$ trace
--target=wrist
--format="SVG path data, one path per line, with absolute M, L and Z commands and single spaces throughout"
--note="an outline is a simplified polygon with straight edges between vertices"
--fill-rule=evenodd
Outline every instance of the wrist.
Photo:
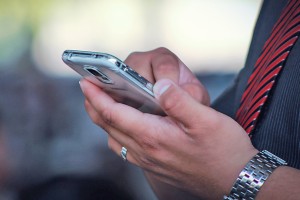
M 232 187 L 236 181 L 239 175 L 249 161 L 250 160 L 259 152 L 258 150 L 254 148 L 250 148 L 250 149 L 242 153 L 238 153 L 235 155 L 234 156 L 231 162 L 232 163 L 228 163 L 228 166 L 231 166 L 228 169 L 227 174 L 224 174 L 225 176 L 223 180 L 222 196 L 223 198 L 224 194 L 230 194 Z
M 224 199 L 228 200 L 239 199 L 254 199 L 257 195 L 264 183 L 269 177 L 276 168 L 287 164 L 285 161 L 265 150 L 256 154 L 246 165 L 242 170 L 239 175 L 234 184 L 228 196 L 224 196 Z

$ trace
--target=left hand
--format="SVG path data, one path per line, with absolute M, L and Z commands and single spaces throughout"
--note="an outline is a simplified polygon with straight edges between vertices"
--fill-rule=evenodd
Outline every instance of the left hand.
M 127 157 L 128 161 L 140 167 L 157 178 L 160 181 L 185 190 L 205 199 L 221 199 L 223 195 L 228 194 L 232 186 L 238 175 L 244 166 L 257 152 L 251 143 L 243 128 L 232 119 L 200 103 L 193 98 L 185 91 L 175 83 L 163 78 L 157 82 L 154 87 L 154 91 L 163 109 L 169 115 L 164 117 L 143 113 L 133 108 L 116 102 L 109 96 L 99 88 L 86 80 L 82 80 L 80 84 L 86 98 L 86 108 L 92 120 L 107 131 L 109 135 L 109 145 L 112 150 L 119 155 L 122 146 L 126 147 L 128 151 Z

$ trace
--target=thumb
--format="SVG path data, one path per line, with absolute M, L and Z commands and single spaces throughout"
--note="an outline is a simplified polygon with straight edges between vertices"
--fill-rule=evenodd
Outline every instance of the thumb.
M 201 121 L 202 113 L 206 113 L 210 109 L 203 105 L 198 102 L 191 96 L 185 91 L 173 82 L 167 79 L 161 79 L 155 83 L 153 90 L 155 96 L 158 100 L 162 108 L 167 115 L 175 119 L 181 123 L 187 128 L 193 128 L 197 122 Z

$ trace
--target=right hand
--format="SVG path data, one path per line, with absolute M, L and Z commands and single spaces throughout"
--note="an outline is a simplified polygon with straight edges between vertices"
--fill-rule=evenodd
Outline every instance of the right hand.
M 190 70 L 174 53 L 169 50 L 165 48 L 161 47 L 151 51 L 145 52 L 133 52 L 126 58 L 124 62 L 148 80 L 153 83 L 161 79 L 168 79 L 179 85 L 183 89 L 187 92 L 195 99 L 199 102 L 207 106 L 211 105 L 210 104 L 210 99 L 207 91 L 205 88 L 197 78 Z

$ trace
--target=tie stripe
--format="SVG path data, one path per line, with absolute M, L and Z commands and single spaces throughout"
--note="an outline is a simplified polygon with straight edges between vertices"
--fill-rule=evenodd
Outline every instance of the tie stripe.
M 264 71 L 262 70 L 259 71 L 260 68 L 258 67 L 261 66 L 265 64 L 267 60 L 266 61 L 267 56 L 266 55 L 267 51 L 269 54 L 267 54 L 268 56 L 270 53 L 271 49 L 269 44 L 273 44 L 273 50 L 275 47 L 274 42 L 275 40 L 278 41 L 278 37 L 280 37 L 280 36 L 276 28 L 275 28 L 271 36 L 265 45 L 265 47 L 262 54 L 258 60 L 254 71 L 251 76 L 249 80 L 249 83 L 245 93 L 244 92 L 243 99 L 245 99 L 247 94 L 248 94 L 250 89 L 252 88 L 254 81 L 252 81 L 256 78 L 254 77 L 258 77 L 258 72 L 262 73 Z M 285 23 L 287 19 L 284 21 L 281 20 L 282 23 L 278 25 L 285 24 L 288 24 L 286 23 Z M 277 33 L 277 37 L 274 38 L 274 32 Z M 287 17 L 290 17 L 291 13 L 290 15 Z M 266 58 L 263 60 L 261 59 Z M 274 39 L 273 41 L 271 40 Z M 278 27 L 280 26 L 276 26 Z M 270 42 L 271 41 L 273 42 Z M 263 62 L 265 63 L 262 63 Z
M 274 41 L 279 37 L 275 37 L 273 41 L 271 40 L 273 44 L 272 49 L 268 48 L 271 46 L 266 45 L 267 48 L 264 49 L 255 66 L 255 68 L 248 81 L 248 84 L 246 90 L 243 95 L 242 100 L 242 104 L 244 103 L 245 99 L 250 100 L 246 98 L 249 96 L 247 95 L 251 94 L 252 90 L 253 90 L 257 87 L 256 84 L 258 84 L 258 80 L 264 72 L 265 71 L 261 69 L 265 67 L 265 66 L 269 60 L 268 60 L 271 53 L 271 51 L 274 56 L 272 58 L 277 55 L 275 54 L 273 54 L 275 43 L 274 45 Z
M 278 42 L 279 39 L 282 35 L 283 30 L 282 29 L 281 33 L 276 31 L 277 35 L 276 37 L 272 37 L 274 33 L 272 34 L 270 39 L 266 42 L 265 47 L 255 66 L 255 68 L 253 72 L 250 77 L 248 85 L 246 91 L 243 96 L 243 99 L 245 99 L 248 92 L 249 93 L 250 88 L 252 88 L 254 82 L 253 80 L 257 77 L 258 73 L 263 73 L 264 71 L 259 69 L 264 65 L 266 65 L 269 57 L 271 53 L 270 52 L 275 56 L 278 54 L 273 54 L 274 48 L 277 46 L 275 42 Z M 284 22 L 286 26 L 286 20 L 282 22 L 283 24 Z M 278 27 L 282 27 L 283 28 L 282 26 L 278 26 Z M 287 35 L 286 37 L 288 37 Z M 290 18 L 290 15 L 289 16 Z
M 268 96 L 276 81 L 278 76 L 280 73 L 293 46 L 297 41 L 300 31 L 300 1 L 296 0 L 290 0 L 283 11 L 280 17 L 273 28 L 270 36 L 264 45 L 261 53 L 254 66 L 253 71 L 248 80 L 246 88 L 242 96 L 239 109 L 237 110 L 236 117 L 237 122 L 245 129 L 247 133 L 251 136 L 264 105 L 268 98 Z

